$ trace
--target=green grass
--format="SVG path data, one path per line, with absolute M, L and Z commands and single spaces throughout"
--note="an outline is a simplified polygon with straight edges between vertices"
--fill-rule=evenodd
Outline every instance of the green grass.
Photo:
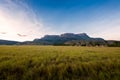
M 120 80 L 120 47 L 87 47 L 59 46 L 0 46 L 0 80 Z

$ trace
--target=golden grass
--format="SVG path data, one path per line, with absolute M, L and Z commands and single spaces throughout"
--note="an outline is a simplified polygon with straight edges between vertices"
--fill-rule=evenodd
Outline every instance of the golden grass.
M 120 47 L 87 47 L 67 46 L 0 46 L 0 80 L 120 80 Z

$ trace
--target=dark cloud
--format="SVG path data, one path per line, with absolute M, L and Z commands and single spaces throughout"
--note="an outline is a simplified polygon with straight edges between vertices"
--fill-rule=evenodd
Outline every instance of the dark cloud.
M 26 37 L 28 35 L 17 34 L 19 37 Z

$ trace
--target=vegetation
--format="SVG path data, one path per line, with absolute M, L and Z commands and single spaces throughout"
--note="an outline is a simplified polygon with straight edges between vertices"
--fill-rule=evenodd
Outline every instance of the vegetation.
M 120 80 L 120 47 L 90 47 L 64 46 L 0 46 L 0 80 Z

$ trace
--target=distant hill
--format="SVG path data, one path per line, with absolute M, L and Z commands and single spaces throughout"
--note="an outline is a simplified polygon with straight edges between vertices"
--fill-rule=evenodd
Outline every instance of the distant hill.
M 19 43 L 20 42 L 14 41 L 4 40 L 0 40 L 0 45 L 14 45 Z
M 72 33 L 63 33 L 65 34 L 57 35 L 46 35 L 43 37 L 39 39 L 35 39 L 32 41 L 19 42 L 15 41 L 1 40 L 0 41 L 0 45 L 17 45 L 15 44 L 20 45 L 64 45 L 68 46 L 66 45 L 70 46 L 68 45 L 73 46 L 113 46 L 120 47 L 120 41 L 106 40 L 105 40 L 102 38 L 93 38 L 89 36 L 85 33 L 76 34 Z

